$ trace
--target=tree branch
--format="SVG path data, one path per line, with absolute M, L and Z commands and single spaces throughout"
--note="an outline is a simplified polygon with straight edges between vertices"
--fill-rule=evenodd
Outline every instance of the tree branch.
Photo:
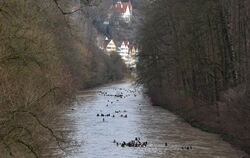
M 7 143 L 3 142 L 3 144 L 5 147 L 5 148 L 9 154 L 9 156 L 13 157 L 13 154 L 10 147 Z
M 59 87 L 54 87 L 50 89 L 38 98 L 27 105 L 29 105 L 29 106 L 34 104 L 34 103 L 38 102 L 52 92 L 56 91 L 54 90 L 61 88 Z
M 51 128 L 42 123 L 42 121 L 37 117 L 39 116 L 37 116 L 33 113 L 29 111 L 22 110 L 20 111 L 13 111 L 12 113 L 13 117 L 12 115 L 13 119 L 14 119 L 16 113 L 25 113 L 33 117 L 39 125 L 48 131 L 53 138 L 55 138 L 57 144 L 59 148 L 63 151 L 64 151 L 64 149 L 61 145 L 60 142 L 64 142 L 64 143 L 66 142 L 62 139 L 64 138 L 59 138 L 54 132 Z
M 17 141 L 18 143 L 23 145 L 28 148 L 35 157 L 35 158 L 39 158 L 38 154 L 36 152 L 32 146 L 25 142 L 19 139 Z
M 73 14 L 83 9 L 85 7 L 79 7 L 79 8 L 72 11 L 67 12 L 63 10 L 61 6 L 59 5 L 58 0 L 53 0 L 57 7 L 63 15 L 66 15 Z M 90 2 L 90 0 L 86 0 L 87 2 L 86 1 L 85 5 L 90 6 L 94 6 L 96 5 L 92 5 Z

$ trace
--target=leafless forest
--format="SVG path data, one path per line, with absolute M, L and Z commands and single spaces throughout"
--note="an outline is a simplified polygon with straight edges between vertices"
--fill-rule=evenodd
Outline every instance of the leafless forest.
M 81 1 L 81 7 L 72 11 L 68 9 L 70 4 L 65 1 L 49 0 L 0 0 L 0 110 L 0 158 L 13 157 L 39 157 L 43 146 L 49 143 L 57 143 L 59 147 L 63 149 L 64 142 L 63 137 L 48 126 L 49 122 L 53 121 L 54 114 L 68 104 L 77 90 L 91 87 L 123 78 L 125 67 L 118 55 L 108 56 L 98 51 L 94 44 L 91 44 L 91 38 L 94 38 L 95 30 L 88 18 L 86 10 L 92 5 L 97 5 L 93 2 Z M 77 25 L 71 23 L 71 19 L 81 15 L 82 20 Z
M 54 151 L 68 153 L 67 149 L 81 147 L 90 151 L 73 154 L 91 155 L 93 151 L 97 155 L 114 154 L 112 158 L 120 154 L 122 156 L 144 154 L 145 158 L 152 155 L 156 157 L 172 155 L 189 155 L 199 157 L 200 150 L 207 154 L 224 154 L 229 156 L 250 154 L 250 17 L 250 0 L 0 0 L 0 158 L 37 158 L 44 157 L 44 153 L 51 154 L 47 147 L 55 147 Z M 78 140 L 68 139 L 69 134 L 59 130 L 53 124 L 58 123 L 57 116 L 65 111 L 76 117 L 74 127 L 82 126 L 82 122 L 90 132 L 89 140 L 83 140 L 84 144 L 77 144 Z M 122 44 L 126 50 L 134 53 L 128 60 L 133 60 L 133 68 L 129 67 L 122 56 Z M 132 140 L 118 142 L 113 136 L 121 137 L 132 136 Z M 109 44 L 114 47 L 120 43 L 120 47 L 110 53 L 106 53 Z M 215 135 L 208 134 L 215 133 L 221 135 L 223 139 L 232 144 L 232 147 Z M 93 88 L 107 83 L 112 83 L 109 87 L 103 87 L 97 90 Z M 107 42 L 106 48 L 98 44 L 97 39 Z M 180 144 L 190 139 L 195 144 Z M 131 79 L 118 84 L 113 82 L 125 79 Z M 85 139 L 83 127 L 80 140 Z M 214 149 L 214 142 L 218 142 L 218 150 Z M 145 140 L 140 141 L 140 134 L 144 134 Z M 80 97 L 88 99 L 80 99 L 81 105 L 76 103 Z M 192 134 L 198 134 L 200 139 L 196 138 Z M 103 146 L 107 147 L 107 151 L 103 151 Z M 154 106 L 162 106 L 168 110 L 161 108 Z M 190 133 L 182 131 L 186 128 Z M 130 80 L 136 80 L 134 85 Z M 95 92 L 85 92 L 90 89 Z M 139 150 L 132 150 L 137 146 Z M 124 56 L 129 57 L 125 51 Z M 112 136 L 108 130 L 113 131 Z M 101 142 L 93 145 L 95 141 Z M 95 140 L 99 137 L 103 140 Z
M 195 126 L 201 127 L 205 130 L 221 133 L 226 139 L 242 147 L 249 152 L 250 146 L 250 108 L 249 99 L 250 73 L 249 68 L 250 54 L 250 26 L 249 22 L 250 14 L 250 1 L 246 0 L 173 0 L 160 0 L 152 3 L 144 7 L 144 13 L 145 19 L 140 28 L 139 39 L 141 46 L 141 52 L 139 55 L 138 82 L 144 84 L 151 99 L 155 105 L 162 105 L 181 115 L 188 121 Z

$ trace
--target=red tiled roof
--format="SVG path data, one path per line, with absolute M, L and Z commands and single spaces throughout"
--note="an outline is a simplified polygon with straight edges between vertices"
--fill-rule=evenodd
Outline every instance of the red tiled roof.
M 128 7 L 131 8 L 132 6 L 131 2 L 121 2 L 123 3 L 118 3 L 114 4 L 113 8 L 114 12 L 123 13 L 127 12 L 126 11 L 127 6 Z
M 125 13 L 126 10 L 123 8 L 116 8 L 112 11 L 119 13 Z
M 129 45 L 129 41 L 124 41 L 124 43 L 127 47 Z

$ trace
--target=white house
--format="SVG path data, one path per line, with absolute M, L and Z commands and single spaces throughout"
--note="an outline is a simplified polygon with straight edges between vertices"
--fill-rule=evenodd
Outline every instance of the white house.
M 117 47 L 114 41 L 112 40 L 110 40 L 107 45 L 105 50 L 109 53 L 112 52 L 116 52 L 117 51 Z
M 123 20 L 127 23 L 129 23 L 131 21 L 133 8 L 132 5 L 133 4 L 129 1 L 130 2 L 123 2 L 120 1 L 116 2 L 113 6 L 113 11 L 114 13 L 118 13 Z
M 131 46 L 129 49 L 129 53 L 130 57 L 129 64 L 130 68 L 136 68 L 137 58 L 137 52 L 138 54 L 136 47 L 135 46 Z
M 127 67 L 131 68 L 135 68 L 136 66 L 136 59 L 137 61 L 136 56 L 137 52 L 136 51 L 136 47 L 130 44 L 129 41 L 123 41 L 120 47 L 118 47 L 118 52 L 123 60 L 124 60 L 124 62 L 127 66 Z
M 121 53 L 128 53 L 129 51 L 129 41 L 123 41 L 120 47 L 119 48 Z
M 132 17 L 132 9 L 130 9 L 130 7 L 128 6 L 126 8 L 125 12 L 122 15 L 123 18 L 124 18 L 125 22 L 129 23 L 131 21 L 131 17 Z M 131 8 L 133 8 L 131 7 Z
M 125 63 L 127 63 L 129 59 L 129 42 L 127 41 L 123 41 L 120 47 L 118 47 L 118 52 L 123 60 L 124 60 Z

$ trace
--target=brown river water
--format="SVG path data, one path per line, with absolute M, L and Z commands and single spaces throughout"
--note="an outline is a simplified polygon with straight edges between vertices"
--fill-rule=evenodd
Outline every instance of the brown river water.
M 243 158 L 244 152 L 234 148 L 228 143 L 223 141 L 218 135 L 207 133 L 192 127 L 177 116 L 170 112 L 160 107 L 152 106 L 146 96 L 142 93 L 141 88 L 135 88 L 131 82 L 126 82 L 108 85 L 90 90 L 83 91 L 78 95 L 77 100 L 72 109 L 68 109 L 61 114 L 58 122 L 54 126 L 59 130 L 67 130 L 71 131 L 69 136 L 72 140 L 76 140 L 78 145 L 73 147 L 66 153 L 55 153 L 50 157 L 71 158 Z M 122 147 L 113 142 L 114 140 L 117 142 L 128 142 L 135 139 L 135 137 L 139 137 L 142 142 L 147 141 L 147 147 Z M 98 117 L 97 114 L 110 114 L 112 117 Z M 122 94 L 123 98 L 112 96 Z M 110 96 L 104 95 L 105 91 Z M 121 116 L 127 115 L 127 118 Z

